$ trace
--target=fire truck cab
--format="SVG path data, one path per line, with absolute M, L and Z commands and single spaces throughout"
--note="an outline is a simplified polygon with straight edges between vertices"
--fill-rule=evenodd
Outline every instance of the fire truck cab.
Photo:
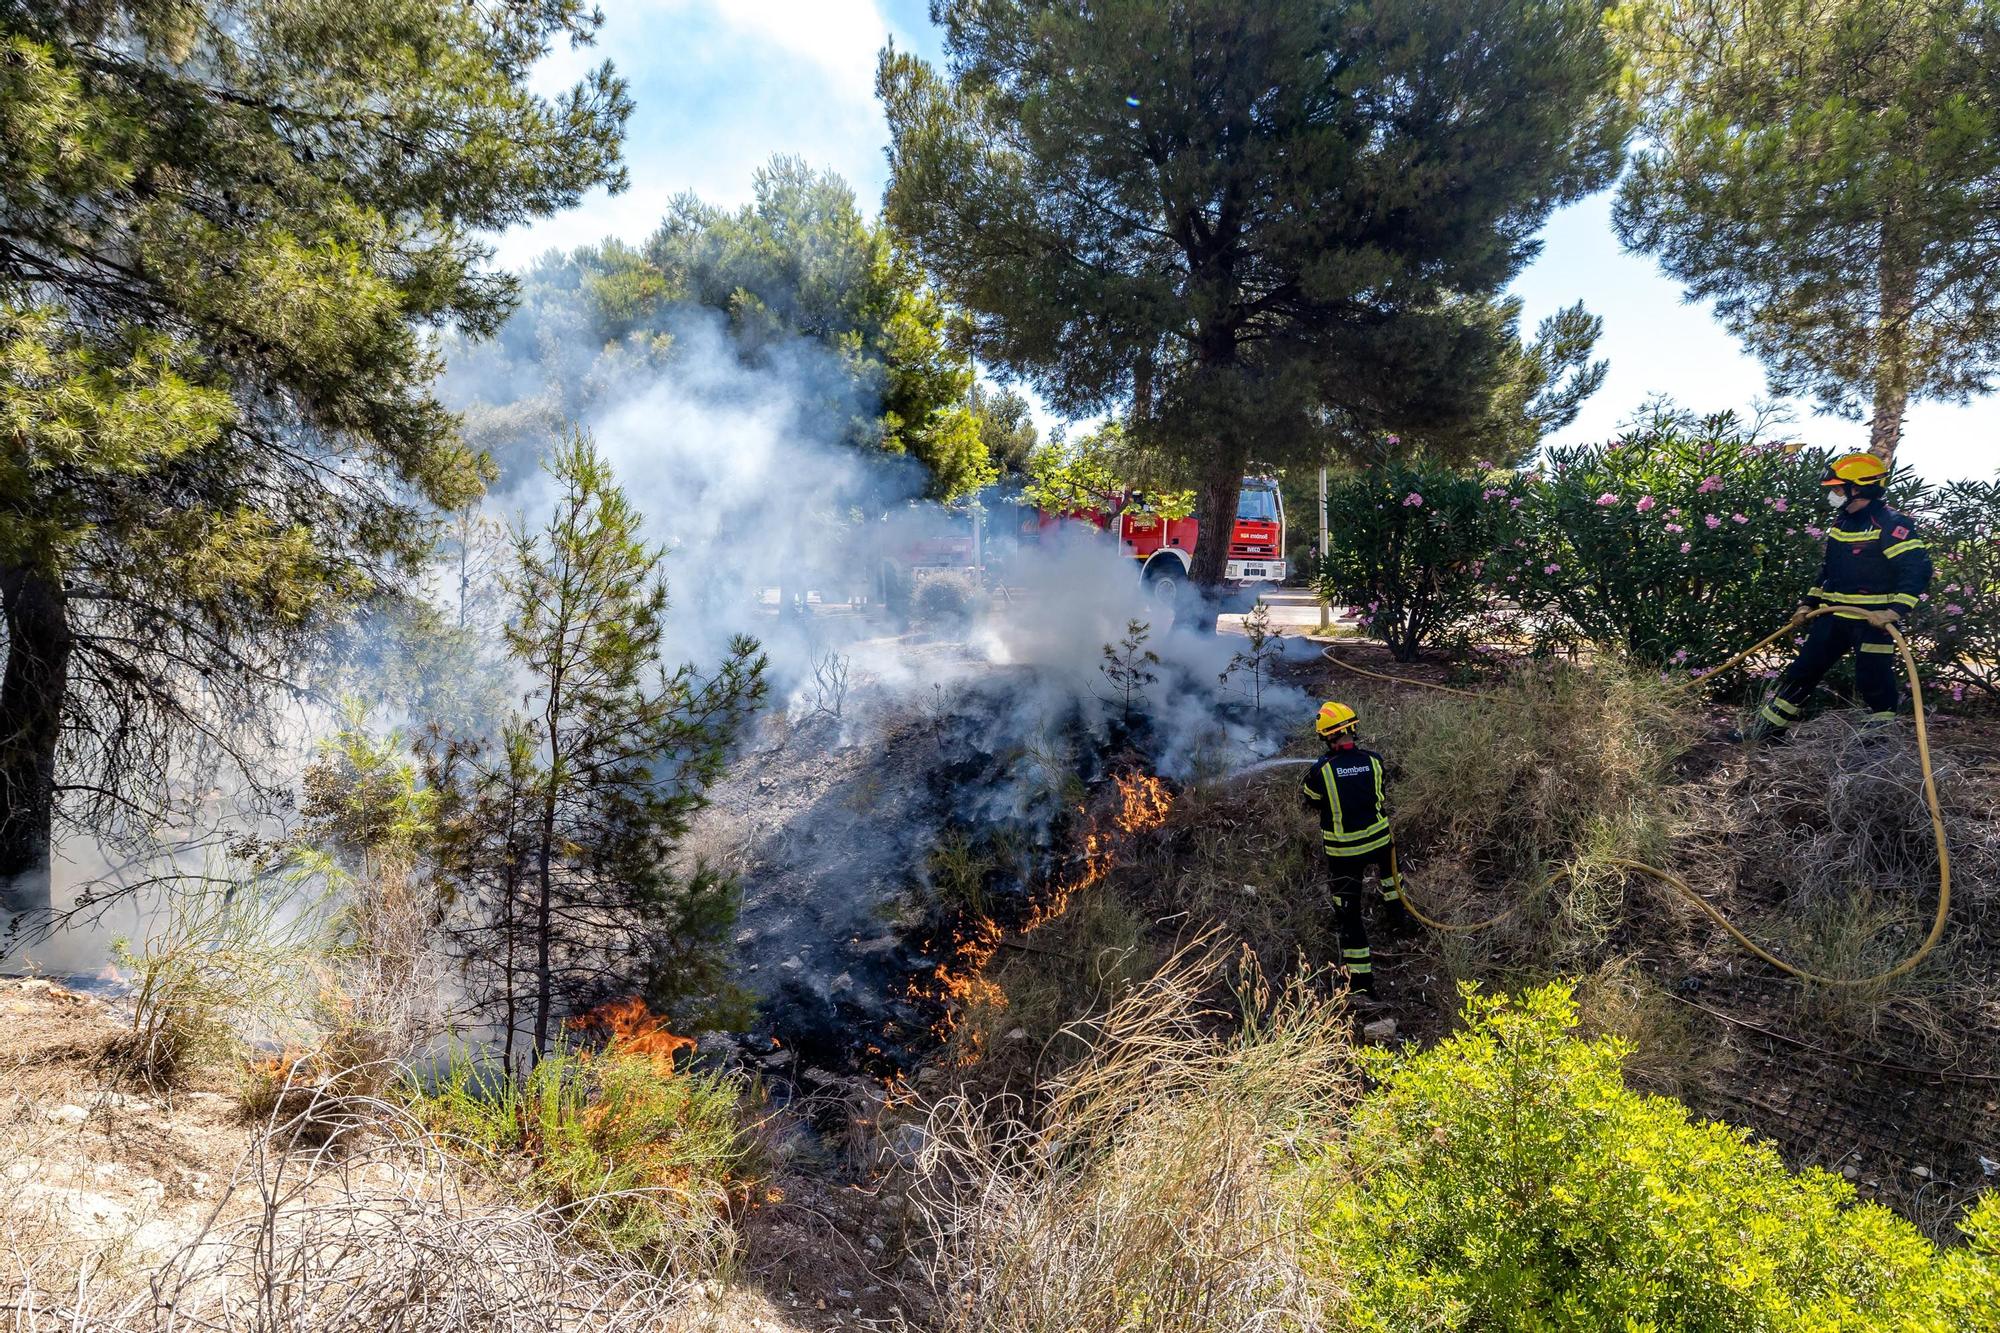
M 1282 583 L 1286 575 L 1283 501 L 1275 478 L 1254 476 L 1243 479 L 1224 577 L 1227 584 Z M 1129 505 L 1117 523 L 1122 552 L 1136 561 L 1150 590 L 1163 597 L 1176 597 L 1188 578 L 1199 529 L 1195 517 L 1164 519 L 1141 504 Z

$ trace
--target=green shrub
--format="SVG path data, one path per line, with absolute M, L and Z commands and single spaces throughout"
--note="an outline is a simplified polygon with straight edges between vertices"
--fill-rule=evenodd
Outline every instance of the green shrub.
M 912 616 L 915 622 L 937 631 L 953 631 L 962 629 L 971 621 L 979 600 L 979 590 L 975 581 L 967 575 L 955 573 L 932 573 L 918 577 L 912 601 Z
M 1490 564 L 1515 538 L 1521 486 L 1516 480 L 1495 481 L 1426 459 L 1386 462 L 1330 484 L 1328 494 L 1328 550 L 1319 575 L 1320 593 L 1332 603 L 1353 605 L 1371 634 L 1381 638 L 1398 660 L 1412 660 L 1422 648 L 1470 630 L 1490 609 Z
M 725 1076 L 675 1071 L 671 1056 L 623 1048 L 615 1041 L 601 1054 L 560 1045 L 523 1076 L 457 1051 L 437 1087 L 408 1089 L 412 1111 L 440 1139 L 486 1165 L 528 1199 L 567 1211 L 577 1234 L 591 1244 L 686 1274 L 704 1275 L 722 1268 L 734 1243 L 727 1218 L 761 1177 L 760 1153 L 744 1125 L 741 1085 Z
M 1672 1330 L 1738 1333 L 1891 1329 L 1933 1333 L 2000 1326 L 2000 1208 L 1989 1195 L 1964 1223 L 1968 1246 L 1941 1253 L 1909 1224 L 1876 1205 L 1857 1205 L 1850 1185 L 1817 1169 L 1793 1176 L 1769 1147 L 1726 1125 L 1694 1122 L 1677 1102 L 1628 1091 L 1620 1077 L 1623 1042 L 1575 1038 L 1576 1013 L 1568 988 L 1556 984 L 1510 999 L 1465 991 L 1465 1030 L 1431 1048 L 1364 1054 L 1378 1086 L 1359 1105 L 1351 1133 L 1308 1178 L 1336 1182 L 1315 1205 L 1321 1272 L 1347 1289 L 1349 1327 L 1387 1330 Z
M 1954 482 L 1925 498 L 1919 507 L 1920 533 L 1929 542 L 1936 570 L 1928 600 L 1912 621 L 1922 645 L 1918 655 L 1927 677 L 1940 685 L 1953 700 L 1963 700 L 1969 691 L 2000 701 L 2000 519 L 2000 482 Z
M 1643 428 L 1612 444 L 1548 450 L 1546 477 L 1525 491 L 1530 527 L 1499 577 L 1500 585 L 1551 625 L 1655 667 L 1716 663 L 1782 625 L 1813 583 L 1823 548 L 1823 454 L 1759 442 L 1728 413 L 1697 420 L 1686 414 L 1664 411 Z

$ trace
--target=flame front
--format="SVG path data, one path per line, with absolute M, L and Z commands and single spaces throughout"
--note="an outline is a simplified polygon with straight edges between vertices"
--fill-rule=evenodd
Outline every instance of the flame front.
M 1108 830 L 1100 828 L 1098 819 L 1085 807 L 1078 807 L 1085 826 L 1079 853 L 1068 861 L 1074 869 L 1031 902 L 1016 929 L 1020 935 L 1029 935 L 1066 915 L 1080 894 L 1102 882 L 1116 866 L 1125 848 L 1138 835 L 1164 826 L 1172 805 L 1172 794 L 1158 777 L 1136 773 L 1115 778 L 1120 800 Z M 937 1037 L 948 1040 L 959 1027 L 962 1013 L 975 1004 L 994 1010 L 1006 1008 L 1006 992 L 985 973 L 1006 932 L 994 919 L 980 914 L 955 934 L 951 957 L 911 988 L 915 997 L 940 1003 L 946 1012 L 932 1028 Z M 963 1061 L 978 1059 L 977 1045 L 960 1053 Z
M 604 1003 L 567 1022 L 572 1030 L 600 1029 L 607 1034 L 606 1049 L 644 1057 L 652 1061 L 663 1077 L 673 1075 L 675 1055 L 682 1050 L 693 1051 L 698 1045 L 694 1038 L 674 1034 L 668 1029 L 665 1018 L 652 1013 L 641 998 L 634 996 Z

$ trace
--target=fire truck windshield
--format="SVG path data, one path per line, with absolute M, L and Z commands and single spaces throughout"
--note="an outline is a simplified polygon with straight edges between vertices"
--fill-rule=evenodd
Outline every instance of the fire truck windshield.
M 1276 491 L 1268 488 L 1254 488 L 1245 486 L 1240 493 L 1237 519 L 1276 522 L 1278 518 Z

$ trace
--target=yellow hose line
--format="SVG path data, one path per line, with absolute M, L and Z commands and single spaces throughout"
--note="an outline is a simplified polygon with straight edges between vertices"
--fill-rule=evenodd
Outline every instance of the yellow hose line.
M 1894 642 L 1912 693 L 1915 728 L 1925 796 L 1939 861 L 1939 880 L 1935 911 L 1929 933 L 1915 951 L 1886 971 L 1862 978 L 1835 977 L 1813 972 L 1784 960 L 1753 941 L 1683 877 L 1667 869 L 1624 858 L 1607 858 L 1607 863 L 1662 883 L 1698 908 L 1750 953 L 1788 974 L 1805 981 L 1833 987 L 1868 987 L 1911 972 L 1940 942 L 1946 929 L 1950 902 L 1950 867 L 1946 833 L 1934 779 L 1922 694 L 1915 659 L 1901 630 L 1893 624 L 1884 625 Z M 1445 923 L 1429 917 L 1412 902 L 1406 879 L 1400 880 L 1400 900 L 1413 919 L 1434 930 L 1458 934 L 1480 933 L 1505 921 L 1573 872 L 1566 867 L 1545 878 L 1521 899 L 1494 916 L 1472 923 Z M 1709 679 L 1738 664 L 1811 619 L 1835 613 L 1836 607 L 1821 607 L 1794 616 L 1779 629 L 1704 674 Z M 1469 698 L 1487 698 L 1474 692 L 1369 670 L 1340 660 L 1329 645 L 1322 656 L 1345 671 L 1399 685 L 1418 687 Z M 1693 677 L 1675 688 L 1689 688 L 1698 683 Z M 1390 870 L 1396 870 L 1393 847 Z

